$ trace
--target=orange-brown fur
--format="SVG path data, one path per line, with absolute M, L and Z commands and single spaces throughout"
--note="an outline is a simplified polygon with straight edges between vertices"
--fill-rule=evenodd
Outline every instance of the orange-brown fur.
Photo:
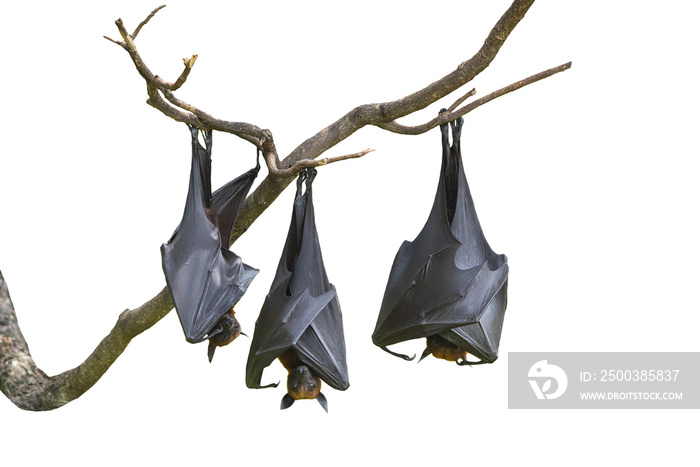
M 454 344 L 441 337 L 438 335 L 434 335 L 427 337 L 427 347 L 426 352 L 431 353 L 434 357 L 456 362 L 460 360 L 466 360 L 467 352 L 463 350 Z

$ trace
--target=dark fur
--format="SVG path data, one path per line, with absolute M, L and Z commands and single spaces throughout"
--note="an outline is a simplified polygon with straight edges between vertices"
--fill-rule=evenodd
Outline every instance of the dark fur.
M 212 332 L 213 334 L 209 340 L 208 353 L 209 362 L 212 362 L 216 348 L 228 345 L 240 335 L 242 334 L 240 325 L 235 316 L 234 308 L 232 307 L 219 321 Z

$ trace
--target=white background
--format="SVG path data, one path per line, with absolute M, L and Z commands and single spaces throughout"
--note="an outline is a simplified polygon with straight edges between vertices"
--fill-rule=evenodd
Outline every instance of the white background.
M 698 351 L 698 172 L 698 5 L 693 1 L 536 1 L 489 68 L 463 89 L 485 94 L 524 77 L 571 60 L 573 68 L 486 105 L 466 116 L 463 144 L 466 169 L 484 232 L 495 251 L 509 255 L 509 303 L 498 362 L 470 369 L 429 358 L 419 365 L 398 360 L 372 345 L 371 337 L 391 262 L 402 240 L 415 238 L 429 214 L 441 161 L 438 129 L 421 136 L 401 136 L 365 127 L 326 154 L 330 156 L 374 148 L 369 156 L 320 168 L 314 187 L 318 228 L 328 274 L 338 290 L 344 315 L 351 388 L 344 393 L 325 387 L 331 413 L 303 400 L 283 413 L 278 408 L 284 389 L 249 390 L 243 382 L 249 341 L 242 337 L 207 363 L 205 344 L 187 345 L 174 312 L 136 339 L 100 381 L 80 399 L 50 413 L 26 413 L 0 397 L 0 455 L 4 460 L 51 461 L 81 465 L 240 463 L 345 463 L 369 458 L 395 464 L 503 465 L 523 462 L 549 465 L 688 464 L 696 434 L 683 426 L 698 423 L 697 411 L 608 410 L 578 411 L 519 411 L 506 409 L 508 351 Z M 189 132 L 146 104 L 146 87 L 124 51 L 101 36 L 119 37 L 114 21 L 121 16 L 130 31 L 158 4 L 138 1 L 56 2 L 4 2 L 0 14 L 2 112 L 0 266 L 10 287 L 20 324 L 37 364 L 50 375 L 79 365 L 112 327 L 121 311 L 141 305 L 163 287 L 159 248 L 180 221 L 190 162 Z M 172 2 L 142 32 L 135 43 L 153 72 L 173 81 L 182 69 L 181 57 L 200 56 L 179 97 L 223 119 L 246 121 L 272 130 L 281 156 L 357 105 L 398 99 L 440 78 L 475 53 L 510 1 L 416 2 L 358 1 L 332 5 L 322 2 Z M 290 186 L 233 248 L 246 262 L 262 270 L 236 309 L 243 327 L 250 334 L 276 267 L 288 226 L 293 192 Z M 254 165 L 254 148 L 231 135 L 215 134 L 213 186 L 218 186 Z M 457 93 L 405 121 L 422 124 L 461 94 Z M 277 362 L 264 373 L 264 382 L 284 381 L 285 371 Z M 398 349 L 420 353 L 424 342 L 414 341 Z

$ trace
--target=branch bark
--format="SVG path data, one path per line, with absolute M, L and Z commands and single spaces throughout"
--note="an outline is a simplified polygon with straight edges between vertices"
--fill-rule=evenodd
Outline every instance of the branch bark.
M 129 35 L 120 19 L 115 22 L 123 40 L 108 39 L 126 50 L 139 73 L 146 81 L 149 104 L 171 118 L 205 129 L 212 129 L 236 135 L 250 142 L 263 152 L 270 173 L 245 202 L 233 230 L 231 243 L 235 242 L 279 195 L 301 169 L 362 156 L 368 153 L 370 149 L 353 154 L 317 159 L 321 155 L 363 127 L 369 125 L 404 134 L 418 134 L 442 123 L 456 118 L 493 99 L 531 83 L 569 68 L 570 63 L 546 71 L 511 85 L 455 110 L 467 98 L 474 94 L 473 90 L 460 98 L 440 117 L 418 127 L 408 127 L 398 124 L 396 120 L 425 108 L 468 83 L 491 63 L 510 34 L 526 13 L 535 0 L 515 0 L 490 32 L 483 45 L 472 58 L 461 63 L 454 71 L 415 93 L 394 101 L 358 106 L 333 123 L 306 140 L 280 162 L 271 132 L 249 123 L 221 120 L 176 97 L 173 93 L 184 84 L 196 60 L 196 55 L 184 60 L 184 72 L 173 82 L 165 81 L 150 71 L 135 47 L 134 40 L 142 29 L 163 6 L 157 8 Z M 125 349 L 131 340 L 163 318 L 174 306 L 167 287 L 137 309 L 123 311 L 113 329 L 80 366 L 55 376 L 48 376 L 37 367 L 19 327 L 6 283 L 0 272 L 0 390 L 20 408 L 28 410 L 50 410 L 61 406 L 78 397 L 93 386 Z
M 448 108 L 446 112 L 441 113 L 430 121 L 424 124 L 415 126 L 404 126 L 394 120 L 390 122 L 376 125 L 384 129 L 398 134 L 411 135 L 416 135 L 424 133 L 442 124 L 450 122 L 495 99 L 528 85 L 570 68 L 572 63 L 568 62 L 559 66 L 541 72 L 507 86 L 474 101 L 456 110 L 455 110 L 466 98 L 475 94 L 475 90 L 470 91 L 468 94 L 460 98 Z
M 174 306 L 168 289 L 164 288 L 155 297 L 136 309 L 124 311 L 111 331 L 81 365 L 55 376 L 48 376 L 38 367 L 32 358 L 27 344 L 19 327 L 7 284 L 0 271 L 0 390 L 21 409 L 39 411 L 55 409 L 79 397 L 92 387 L 124 351 L 132 339 L 152 326 L 165 316 Z

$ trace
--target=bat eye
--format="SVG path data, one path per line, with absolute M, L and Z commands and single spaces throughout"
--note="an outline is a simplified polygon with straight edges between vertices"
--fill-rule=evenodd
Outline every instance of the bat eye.
M 292 385 L 293 390 L 296 390 L 294 391 L 298 390 L 299 386 L 299 385 L 300 384 L 296 383 Z
M 315 384 L 311 383 L 309 384 L 308 385 L 308 389 L 312 391 L 315 389 Z

